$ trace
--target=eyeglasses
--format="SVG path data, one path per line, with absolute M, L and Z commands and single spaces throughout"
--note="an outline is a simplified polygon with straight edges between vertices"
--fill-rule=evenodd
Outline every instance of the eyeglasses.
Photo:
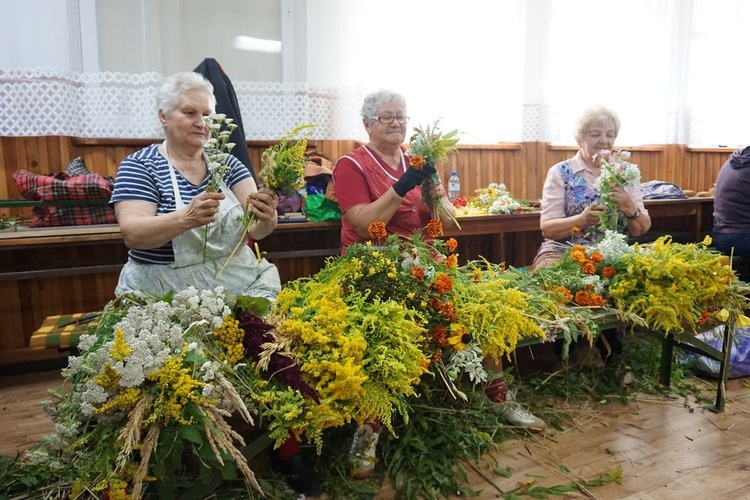
M 408 116 L 382 116 L 380 117 L 370 117 L 371 120 L 377 120 L 382 124 L 387 125 L 392 124 L 395 119 L 399 124 L 404 124 L 408 122 L 409 118 Z

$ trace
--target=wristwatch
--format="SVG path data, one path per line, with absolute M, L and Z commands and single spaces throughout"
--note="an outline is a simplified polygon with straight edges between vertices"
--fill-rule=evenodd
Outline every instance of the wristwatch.
M 636 208 L 636 211 L 631 215 L 630 216 L 626 215 L 626 218 L 629 219 L 634 219 L 638 218 L 641 214 L 641 212 L 640 208 Z

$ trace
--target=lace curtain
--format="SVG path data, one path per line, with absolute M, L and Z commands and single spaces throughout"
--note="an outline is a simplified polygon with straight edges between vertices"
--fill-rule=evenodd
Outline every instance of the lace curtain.
M 442 128 L 462 130 L 464 142 L 533 141 L 572 143 L 574 118 L 589 104 L 602 103 L 616 110 L 623 120 L 619 144 L 677 143 L 739 146 L 747 141 L 750 104 L 743 85 L 750 76 L 742 50 L 750 44 L 750 0 L 613 0 L 605 3 L 598 0 L 468 0 L 459 4 L 446 0 L 310 0 L 306 2 L 287 0 L 284 6 L 304 4 L 306 52 L 294 54 L 296 67 L 303 67 L 304 82 L 234 81 L 248 139 L 275 139 L 302 122 L 316 123 L 316 139 L 365 139 L 358 111 L 364 93 L 384 86 L 405 94 L 412 126 L 441 119 Z M 0 69 L 0 135 L 69 135 L 89 137 L 158 137 L 161 133 L 155 113 L 155 93 L 162 78 L 159 72 L 132 73 L 108 71 L 89 72 L 24 66 Z M 12 31 L 15 25 L 7 20 L 3 27 Z

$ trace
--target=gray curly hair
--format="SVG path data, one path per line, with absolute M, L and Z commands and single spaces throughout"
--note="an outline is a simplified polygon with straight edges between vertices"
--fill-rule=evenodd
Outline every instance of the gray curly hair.
M 386 89 L 382 89 L 365 96 L 360 113 L 363 119 L 370 123 L 376 120 L 375 115 L 379 106 L 384 103 L 394 101 L 404 105 L 406 108 L 406 101 L 402 94 Z
M 589 128 L 593 125 L 597 125 L 609 120 L 611 120 L 614 124 L 615 132 L 615 136 L 619 135 L 620 124 L 620 120 L 617 114 L 610 109 L 601 105 L 596 105 L 588 108 L 581 114 L 577 120 L 574 132 L 575 134 L 575 139 L 580 142 Z
M 157 103 L 158 109 L 161 109 L 165 115 L 169 115 L 176 108 L 185 92 L 193 90 L 204 91 L 210 95 L 211 108 L 215 108 L 216 100 L 213 91 L 213 85 L 200 74 L 192 71 L 186 71 L 174 74 L 166 78 L 162 84 L 157 94 Z

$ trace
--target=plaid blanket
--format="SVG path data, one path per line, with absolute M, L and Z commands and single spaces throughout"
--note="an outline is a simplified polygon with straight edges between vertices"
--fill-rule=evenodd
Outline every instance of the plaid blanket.
M 77 313 L 65 315 L 60 315 L 50 316 L 45 319 L 39 329 L 32 333 L 30 340 L 30 348 L 38 350 L 51 348 L 66 349 L 76 346 L 81 335 L 92 331 L 97 325 L 101 312 L 94 312 L 90 313 Z
M 81 205 L 47 206 L 34 207 L 32 211 L 32 219 L 29 223 L 29 227 L 47 227 L 100 224 L 112 224 L 117 223 L 113 207 L 106 203 L 86 204 L 86 200 L 106 200 L 110 198 L 113 186 L 110 180 L 96 173 L 87 173 L 79 175 L 71 176 L 64 172 L 48 175 L 41 175 L 20 169 L 13 173 L 13 178 L 22 196 L 29 200 L 46 202 L 80 200 Z

